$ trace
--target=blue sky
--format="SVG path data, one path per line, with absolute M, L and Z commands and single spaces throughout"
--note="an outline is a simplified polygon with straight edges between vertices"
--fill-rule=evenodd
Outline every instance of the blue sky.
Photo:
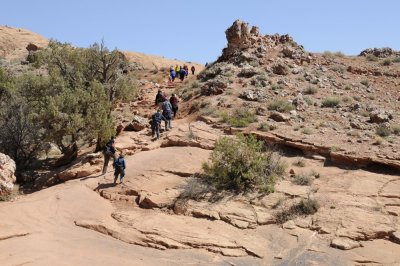
M 353 56 L 365 48 L 389 46 L 400 51 L 400 0 L 283 0 L 279 1 L 259 0 L 224 0 L 180 1 L 152 0 L 140 1 L 116 0 L 112 1 L 92 0 L 70 0 L 66 1 L 44 0 L 27 1 L 23 0 L 2 0 L 1 5 L 0 24 L 29 29 L 46 37 L 72 43 L 77 46 L 85 47 L 104 38 L 107 47 L 160 55 L 170 58 L 206 63 L 215 60 L 226 45 L 226 41 L 224 31 L 238 18 L 260 27 L 261 34 L 288 33 L 309 51 L 320 52 L 327 50 L 343 52 Z

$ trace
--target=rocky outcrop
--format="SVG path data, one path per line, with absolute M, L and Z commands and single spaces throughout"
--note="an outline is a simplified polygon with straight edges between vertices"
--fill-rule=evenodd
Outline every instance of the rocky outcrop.
M 126 126 L 125 126 L 124 130 L 127 131 L 140 131 L 146 129 L 149 125 L 149 124 L 147 119 L 137 115 L 135 115 L 132 120 L 133 121 Z
M 385 48 L 369 48 L 365 50 L 364 50 L 358 55 L 361 56 L 373 55 L 377 57 L 384 58 L 392 56 L 398 56 L 400 55 L 400 51 L 396 51 L 391 48 L 387 47 L 383 47 Z
M 93 153 L 82 157 L 79 162 L 78 162 L 71 167 L 66 169 L 66 170 L 60 172 L 57 176 L 61 181 L 66 181 L 79 178 L 86 177 L 93 174 L 98 172 L 101 171 L 102 167 L 103 160 L 102 157 L 103 157 L 102 153 Z
M 226 90 L 228 86 L 227 81 L 223 78 L 219 78 L 221 77 L 214 79 L 207 82 L 201 89 L 201 94 L 207 96 L 213 95 L 217 95 L 221 94 Z
M 250 47 L 251 45 L 250 39 L 251 35 L 251 34 L 248 27 L 248 23 L 238 20 L 236 20 L 231 27 L 227 29 L 225 33 L 228 43 L 227 48 L 224 49 L 223 52 L 222 58 L 227 59 L 237 52 Z M 255 32 L 255 30 L 252 31 Z
M 15 173 L 16 169 L 16 165 L 14 161 L 7 155 L 0 153 L 0 195 L 5 195 L 10 193 L 13 189 L 14 184 L 16 181 Z
M 373 110 L 370 114 L 370 122 L 373 123 L 379 123 L 377 124 L 388 122 L 392 119 L 393 119 L 393 117 L 391 113 L 387 111 L 378 109 L 379 110 Z

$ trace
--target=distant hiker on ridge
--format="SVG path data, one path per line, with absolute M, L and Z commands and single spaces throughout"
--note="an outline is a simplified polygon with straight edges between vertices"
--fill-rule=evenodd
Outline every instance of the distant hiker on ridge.
M 120 177 L 120 183 L 122 183 L 125 175 L 125 170 L 126 166 L 124 158 L 124 155 L 121 153 L 118 158 L 119 159 L 116 159 L 113 165 L 115 169 L 114 176 L 114 183 L 118 182 L 117 181 L 119 175 Z
M 185 64 L 183 68 L 185 71 L 185 76 L 187 77 L 188 76 L 188 72 L 189 70 L 187 65 Z
M 195 66 L 192 66 L 191 69 L 192 75 L 196 74 L 195 73 Z
M 114 161 L 115 159 L 115 151 L 116 153 L 115 144 L 115 138 L 113 135 L 109 141 L 108 141 L 103 150 L 104 158 L 104 163 L 102 172 L 103 176 L 107 171 L 108 165 L 111 158 L 113 158 Z

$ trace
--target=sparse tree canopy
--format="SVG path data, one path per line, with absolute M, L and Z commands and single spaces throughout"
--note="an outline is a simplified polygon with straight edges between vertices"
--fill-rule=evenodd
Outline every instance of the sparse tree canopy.
M 12 156 L 17 162 L 27 161 L 29 157 L 33 157 L 40 148 L 39 142 L 54 142 L 64 151 L 69 146 L 76 143 L 81 145 L 90 143 L 97 138 L 97 149 L 100 149 L 103 144 L 115 131 L 114 121 L 111 112 L 116 102 L 130 100 L 136 95 L 137 87 L 133 76 L 123 74 L 123 70 L 127 63 L 125 56 L 117 50 L 109 51 L 103 42 L 94 44 L 87 49 L 74 47 L 68 44 L 51 41 L 48 47 L 35 53 L 33 64 L 37 67 L 45 67 L 48 71 L 48 75 L 41 76 L 30 74 L 24 74 L 17 76 L 9 76 L 5 70 L 0 69 L 0 97 L 2 101 L 0 108 L 1 115 L 0 126 L 4 131 L 0 138 L 1 143 L 13 142 L 11 146 L 1 145 L 0 150 Z M 15 135 L 15 130 L 25 135 L 23 140 Z M 3 104 L 5 99 L 14 104 Z

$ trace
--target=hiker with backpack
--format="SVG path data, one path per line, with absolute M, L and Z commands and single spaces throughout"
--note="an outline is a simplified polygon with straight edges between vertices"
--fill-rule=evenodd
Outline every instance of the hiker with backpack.
M 162 104 L 162 108 L 163 112 L 162 115 L 164 116 L 165 120 L 165 130 L 167 131 L 172 128 L 171 122 L 172 118 L 172 107 L 171 103 L 167 100 L 165 100 Z
M 192 66 L 191 69 L 192 75 L 196 74 L 195 73 L 195 66 Z
M 187 65 L 185 64 L 183 68 L 185 71 L 185 77 L 189 76 L 188 75 L 188 72 L 189 70 Z
M 162 104 L 164 101 L 164 97 L 161 90 L 158 90 L 158 92 L 155 99 L 155 105 L 161 108 Z
M 125 170 L 126 166 L 124 158 L 124 155 L 121 153 L 118 158 L 114 161 L 113 165 L 115 170 L 114 173 L 114 185 L 117 181 L 119 175 L 120 177 L 120 183 L 122 183 L 125 175 Z
M 173 114 L 174 119 L 178 110 L 178 103 L 179 101 L 176 95 L 174 94 L 172 94 L 172 95 L 169 101 L 170 101 L 172 108 Z
M 115 159 L 115 151 L 116 153 L 115 144 L 115 138 L 113 135 L 111 138 L 104 147 L 103 151 L 104 159 L 104 163 L 102 172 L 103 176 L 107 171 L 108 165 L 111 158 L 113 158 L 114 161 Z
M 161 114 L 160 109 L 157 109 L 156 114 L 155 112 L 152 116 L 151 124 L 152 132 L 152 138 L 157 137 L 158 140 L 160 137 L 160 133 L 161 121 L 166 121 L 166 118 Z
M 186 72 L 182 66 L 179 71 L 180 81 L 181 79 L 182 83 L 186 75 Z
M 174 81 L 176 77 L 176 73 L 173 67 L 171 65 L 170 70 L 170 81 L 174 82 Z

